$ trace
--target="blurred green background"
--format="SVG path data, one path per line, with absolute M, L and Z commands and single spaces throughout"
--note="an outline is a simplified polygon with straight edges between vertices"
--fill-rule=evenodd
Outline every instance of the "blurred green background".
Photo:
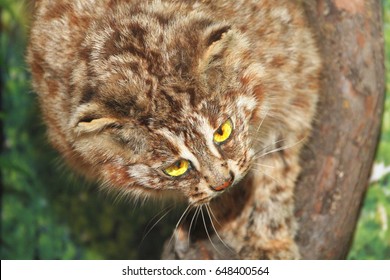
M 154 204 L 140 207 L 105 195 L 73 175 L 62 166 L 57 155 L 46 143 L 43 124 L 39 115 L 35 97 L 31 90 L 24 60 L 29 8 L 22 0 L 0 0 L 0 59 L 1 71 L 0 75 L 1 109 L 0 113 L 1 123 L 0 136 L 3 149 L 0 158 L 1 178 L 1 240 L 0 255 L 1 259 L 158 259 L 163 241 L 170 237 L 173 224 L 179 219 L 180 211 L 170 213 L 147 234 L 156 221 L 166 213 L 167 205 Z M 370 185 L 358 225 L 349 259 L 390 259 L 390 175 L 386 174 Z M 387 94 L 382 132 L 376 162 L 390 167 L 390 94 Z M 387 80 L 387 92 L 390 92 L 390 0 L 383 0 L 385 25 Z

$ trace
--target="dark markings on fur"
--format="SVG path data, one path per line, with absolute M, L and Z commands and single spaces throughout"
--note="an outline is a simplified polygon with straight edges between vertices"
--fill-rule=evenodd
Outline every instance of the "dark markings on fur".
M 130 115 L 130 111 L 137 115 L 143 112 L 136 102 L 136 101 L 133 97 L 129 96 L 127 100 L 121 100 L 109 99 L 105 101 L 105 105 L 111 110 L 116 112 L 118 114 L 123 117 L 128 116 Z
M 275 222 L 277 221 L 271 219 L 269 226 L 269 228 L 272 234 L 273 235 L 277 234 L 282 228 L 283 226 L 279 222 Z
M 94 90 L 90 87 L 86 87 L 82 94 L 79 104 L 81 105 L 89 102 L 92 100 L 95 94 Z
M 182 108 L 182 104 L 176 99 L 171 96 L 166 91 L 162 90 L 161 92 L 160 90 L 160 95 L 164 98 L 165 98 L 169 105 L 168 108 L 169 108 L 174 111 L 180 111 Z

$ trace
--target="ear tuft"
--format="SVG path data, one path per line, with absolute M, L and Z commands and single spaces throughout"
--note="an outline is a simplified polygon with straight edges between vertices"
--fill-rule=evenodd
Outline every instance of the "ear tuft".
M 221 40 L 223 35 L 228 32 L 231 28 L 231 26 L 229 25 L 221 25 L 219 26 L 214 26 L 210 32 L 207 37 L 207 45 L 209 46 L 218 41 Z

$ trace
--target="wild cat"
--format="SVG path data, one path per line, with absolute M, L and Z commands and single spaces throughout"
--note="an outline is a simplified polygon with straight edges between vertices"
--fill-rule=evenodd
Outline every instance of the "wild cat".
M 300 255 L 294 240 L 297 225 L 293 215 L 294 187 L 300 169 L 299 152 L 310 132 L 318 96 L 321 62 L 313 35 L 306 22 L 301 1 L 281 0 L 150 1 L 124 0 L 36 0 L 35 15 L 31 30 L 27 58 L 51 143 L 75 170 L 94 180 L 99 181 L 103 187 L 135 197 L 166 196 L 173 194 L 183 197 L 188 201 L 188 209 L 206 209 L 221 240 L 241 259 L 297 259 Z

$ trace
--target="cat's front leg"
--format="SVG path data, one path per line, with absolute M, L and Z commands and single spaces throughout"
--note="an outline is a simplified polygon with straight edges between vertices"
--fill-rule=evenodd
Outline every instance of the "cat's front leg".
M 229 198 L 224 200 L 226 206 L 229 210 L 224 213 L 220 211 L 220 219 L 225 221 L 219 230 L 226 243 L 230 245 L 242 259 L 299 259 L 300 256 L 298 248 L 294 240 L 297 229 L 297 223 L 294 216 L 294 188 L 296 180 L 300 170 L 298 152 L 297 150 L 284 150 L 273 154 L 261 159 L 261 164 L 264 168 L 254 170 L 228 194 Z

